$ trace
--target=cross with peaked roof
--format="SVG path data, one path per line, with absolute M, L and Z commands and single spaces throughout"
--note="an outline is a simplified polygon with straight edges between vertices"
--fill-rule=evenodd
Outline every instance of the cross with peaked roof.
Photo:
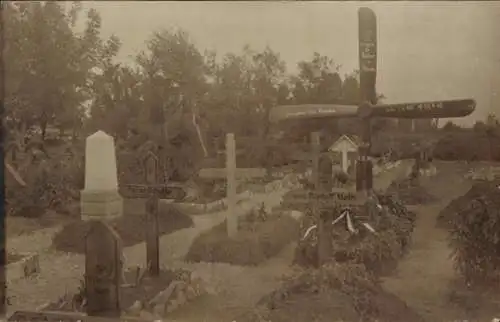
M 377 34 L 376 15 L 371 9 L 363 7 L 358 10 L 359 28 L 359 58 L 361 103 L 357 106 L 353 105 L 321 104 L 286 105 L 273 107 L 269 114 L 269 120 L 275 122 L 302 119 L 327 119 L 358 118 L 362 124 L 361 138 L 362 142 L 359 148 L 359 156 L 356 169 L 358 180 L 356 189 L 359 191 L 372 189 L 372 165 L 368 157 L 371 140 L 371 119 L 375 117 L 394 118 L 426 119 L 463 117 L 469 115 L 475 110 L 476 102 L 472 99 L 466 99 L 395 104 L 378 104 L 376 90 L 377 62 Z

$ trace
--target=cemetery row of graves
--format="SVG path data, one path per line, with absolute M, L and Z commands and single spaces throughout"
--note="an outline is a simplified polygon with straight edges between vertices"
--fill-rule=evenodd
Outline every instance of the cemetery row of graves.
M 398 261 L 411 251 L 411 238 L 415 225 L 417 213 L 408 209 L 407 204 L 418 205 L 435 203 L 437 199 L 424 189 L 417 179 L 400 178 L 390 184 L 386 193 L 374 193 L 361 199 L 352 189 L 354 177 L 341 185 L 332 180 L 332 170 L 318 168 L 310 177 L 296 172 L 281 179 L 289 192 L 284 195 L 280 207 L 270 210 L 263 204 L 240 216 L 233 227 L 225 220 L 196 237 L 183 260 L 187 262 L 210 262 L 246 266 L 259 266 L 291 244 L 295 247 L 293 263 L 298 268 L 280 288 L 261 299 L 255 310 L 237 317 L 235 321 L 259 321 L 264 316 L 273 321 L 303 321 L 309 319 L 319 311 L 318 321 L 330 321 L 332 316 L 345 321 L 361 320 L 366 321 L 423 321 L 422 317 L 395 296 L 384 289 L 380 283 L 380 277 L 394 274 Z M 119 316 L 123 319 L 151 320 L 170 315 L 182 306 L 196 305 L 197 298 L 205 295 L 203 280 L 186 269 L 171 269 L 160 266 L 158 257 L 159 237 L 167 232 L 158 231 L 158 223 L 153 221 L 135 243 L 146 241 L 147 261 L 140 267 L 123 267 L 123 236 L 112 221 L 91 220 L 78 223 L 83 234 L 72 238 L 81 242 L 79 251 L 85 254 L 85 272 L 79 292 L 62 296 L 60 300 L 50 303 L 38 312 L 19 312 L 11 317 L 11 321 L 32 318 L 59 320 L 85 319 L 84 312 L 91 316 Z M 498 212 L 499 181 L 475 183 L 468 193 L 451 202 L 440 214 L 439 223 L 451 231 L 452 244 L 460 254 L 456 259 L 466 282 L 483 287 L 495 278 L 497 269 L 490 256 L 498 249 L 494 236 L 497 223 L 493 219 Z M 156 207 L 148 208 L 146 219 L 156 212 L 156 218 L 172 215 L 170 206 L 162 216 Z M 158 189 L 147 190 L 155 204 L 162 189 Z M 406 203 L 400 202 L 409 195 L 414 196 Z M 463 235 L 474 226 L 473 235 Z M 292 216 L 289 212 L 299 212 L 301 216 Z M 312 178 L 317 178 L 317 185 L 311 184 Z M 479 244 L 484 251 L 477 253 Z M 475 294 L 469 290 L 468 298 Z M 433 168 L 429 162 L 425 167 Z M 489 232 L 489 237 L 482 230 Z
M 141 197 L 149 193 L 146 209 L 146 233 L 142 235 L 146 241 L 147 260 L 143 267 L 125 270 L 122 253 L 123 239 L 105 218 L 100 218 L 76 223 L 85 233 L 73 236 L 73 240 L 83 243 L 79 250 L 85 252 L 85 273 L 79 292 L 62 298 L 58 302 L 48 304 L 44 309 L 46 315 L 48 311 L 83 311 L 92 316 L 117 316 L 134 309 L 140 312 L 148 311 L 152 314 L 164 315 L 202 293 L 201 281 L 191 277 L 189 271 L 161 269 L 159 263 L 159 238 L 161 233 L 158 229 L 158 197 L 162 190 L 153 182 L 146 180 L 147 185 L 143 188 Z M 337 199 L 331 199 L 326 195 L 318 196 L 308 189 L 301 188 L 290 192 L 296 196 L 285 196 L 282 207 L 287 208 L 305 210 L 305 216 L 298 220 L 286 214 L 283 209 L 269 212 L 264 205 L 237 219 L 233 216 L 228 216 L 226 221 L 203 233 L 194 241 L 186 257 L 186 261 L 226 262 L 236 265 L 258 265 L 277 254 L 287 245 L 301 237 L 297 248 L 295 262 L 306 268 L 322 265 L 314 254 L 316 236 L 307 236 L 304 228 L 314 222 L 314 218 L 308 210 L 304 209 L 317 202 L 322 205 L 322 212 L 327 214 L 326 222 L 331 222 L 338 211 L 334 210 L 340 200 L 352 201 L 356 196 L 343 192 L 336 195 Z M 359 231 L 361 239 L 370 238 L 370 231 L 374 229 L 368 223 L 380 230 L 381 225 L 376 225 L 371 221 L 376 217 L 370 218 L 358 213 L 363 208 L 358 201 L 356 213 L 348 214 L 338 226 L 343 239 Z M 399 243 L 402 251 L 407 243 L 411 230 L 412 216 L 401 206 L 390 202 L 391 216 L 402 219 L 402 227 L 408 227 L 391 233 L 399 236 L 395 243 Z M 335 258 L 345 253 L 344 262 L 352 262 L 355 247 L 335 250 Z M 227 170 L 228 187 L 233 186 L 238 169 L 229 162 Z M 153 168 L 145 172 L 154 174 L 155 164 L 155 155 L 148 154 L 149 159 L 144 164 Z M 228 201 L 229 215 L 234 212 L 235 202 Z M 228 188 L 228 199 L 234 201 L 235 191 Z M 323 254 L 322 262 L 328 262 L 330 250 Z M 331 176 L 332 172 L 313 175 L 317 177 Z M 356 228 L 344 225 L 352 220 Z M 105 162 L 101 159 L 99 166 L 106 169 Z M 229 151 L 234 150 L 234 144 L 228 143 Z M 333 236 L 328 236 L 329 241 L 337 239 Z M 152 175 L 149 179 L 153 180 L 158 176 Z M 307 182 L 303 182 L 304 186 L 311 186 Z M 54 314 L 53 319 L 62 318 Z M 11 318 L 21 317 L 20 313 Z M 387 259 L 383 258 L 377 266 Z M 367 263 L 357 263 L 364 265 L 372 265 Z M 382 196 L 374 196 L 375 200 Z
M 198 176 L 225 181 L 223 208 L 210 214 L 207 200 L 198 220 L 180 210 L 175 201 L 190 199 L 188 187 L 168 181 L 169 156 L 165 149 L 164 116 L 152 119 L 151 136 L 158 140 L 136 152 L 139 177 L 131 182 L 120 182 L 117 169 L 116 147 L 113 137 L 100 130 L 88 137 L 85 145 L 84 188 L 80 193 L 80 206 L 77 218 L 57 232 L 52 245 L 61 252 L 83 254 L 84 270 L 79 288 L 32 311 L 18 311 L 9 317 L 9 321 L 67 321 L 116 319 L 150 321 L 169 318 L 182 307 L 196 308 L 197 301 L 207 295 L 206 281 L 196 274 L 196 263 L 227 264 L 231 267 L 258 267 L 268 265 L 288 247 L 293 247 L 293 257 L 287 265 L 278 267 L 288 272 L 285 282 L 261 298 L 255 307 L 230 318 L 235 321 L 333 321 L 425 321 L 424 317 L 406 303 L 412 298 L 402 299 L 388 292 L 381 280 L 394 274 L 399 263 L 412 255 L 412 239 L 425 213 L 418 207 L 440 201 L 422 185 L 421 176 L 436 176 L 438 172 L 431 162 L 432 158 L 416 157 L 412 169 L 384 184 L 385 191 L 375 191 L 379 177 L 406 167 L 407 163 L 401 161 L 396 165 L 382 161 L 377 172 L 370 159 L 371 121 L 378 117 L 395 118 L 431 118 L 462 117 L 473 113 L 476 104 L 473 99 L 397 104 L 383 104 L 377 101 L 376 83 L 377 63 L 377 27 L 374 11 L 361 7 L 358 13 L 360 34 L 359 45 L 359 105 L 313 104 L 278 106 L 269 111 L 269 119 L 358 119 L 361 136 L 353 171 L 349 175 L 348 152 L 342 153 L 342 172 L 332 170 L 332 162 L 320 154 L 320 133 L 312 132 L 310 149 L 305 154 L 305 171 L 294 170 L 289 175 L 283 172 L 274 179 L 271 169 L 237 168 L 235 135 L 226 134 L 225 169 L 202 169 Z M 450 231 L 450 242 L 458 272 L 470 292 L 464 296 L 468 301 L 481 289 L 498 283 L 498 235 L 498 181 L 474 185 L 468 193 L 448 206 L 439 218 Z M 140 246 L 145 256 L 140 265 L 132 268 L 126 255 L 133 246 Z M 167 264 L 161 256 L 174 251 L 165 244 L 177 242 L 188 250 Z M 144 200 L 143 210 L 131 213 L 125 197 Z M 252 182 L 266 186 L 257 193 L 245 191 L 245 183 Z M 44 268 L 35 264 L 32 270 L 25 267 L 24 276 L 40 274 Z M 209 306 L 204 312 L 208 319 L 214 308 Z M 219 278 L 231 285 L 230 274 Z M 17 254 L 10 254 L 11 261 L 18 262 Z M 489 144 L 493 135 L 485 131 Z M 254 206 L 248 210 L 244 207 L 251 202 Z M 176 267 L 179 262 L 186 265 L 181 269 Z M 25 283 L 38 283 L 36 278 Z M 263 201 L 255 206 L 255 200 Z

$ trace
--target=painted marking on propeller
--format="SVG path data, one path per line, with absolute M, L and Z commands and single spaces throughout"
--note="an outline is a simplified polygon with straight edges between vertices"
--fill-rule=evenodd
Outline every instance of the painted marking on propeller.
M 272 108 L 269 116 L 270 120 L 275 121 L 287 119 L 302 118 L 312 118 L 335 117 L 352 117 L 356 116 L 357 110 L 357 106 L 351 105 L 325 104 L 307 104 L 303 105 L 283 105 Z
M 391 112 L 402 112 L 418 110 L 425 111 L 430 111 L 438 109 L 443 109 L 443 102 L 426 102 L 424 103 L 411 103 L 406 105 L 400 106 L 388 106 L 386 110 L 386 111 Z

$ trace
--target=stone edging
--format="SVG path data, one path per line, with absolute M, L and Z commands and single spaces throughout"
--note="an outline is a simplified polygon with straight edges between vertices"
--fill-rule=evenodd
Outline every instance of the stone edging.
M 206 289 L 201 278 L 193 275 L 192 271 L 184 271 L 164 289 L 155 295 L 148 303 L 144 303 L 140 300 L 138 300 L 128 308 L 124 312 L 126 316 L 142 316 L 151 314 L 155 317 L 164 317 L 189 302 L 194 300 L 202 295 L 206 294 Z M 37 312 L 42 312 L 48 308 L 52 302 L 48 302 L 34 309 Z
M 31 276 L 40 272 L 39 257 L 38 253 L 19 253 L 18 255 L 24 256 L 21 260 L 11 263 L 6 266 L 6 278 L 7 284 L 12 283 L 20 279 L 27 278 Z
M 184 305 L 202 295 L 207 294 L 201 278 L 194 276 L 192 272 L 186 271 L 181 277 L 171 282 L 166 289 L 160 292 L 148 303 L 148 307 L 152 308 L 152 312 L 155 316 L 164 317 Z M 136 310 L 131 312 L 129 308 L 129 314 L 136 314 L 141 312 Z M 131 308 L 133 309 L 134 304 Z

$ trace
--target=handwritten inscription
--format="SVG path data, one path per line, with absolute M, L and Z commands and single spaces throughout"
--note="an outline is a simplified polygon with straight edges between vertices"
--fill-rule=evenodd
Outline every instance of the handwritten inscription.
M 376 72 L 376 42 L 372 39 L 372 35 L 371 35 L 367 37 L 366 36 L 365 41 L 361 41 L 359 44 L 360 60 L 360 65 L 361 71 L 366 72 Z
M 323 113 L 337 113 L 337 110 L 333 108 L 318 108 L 314 110 L 303 111 L 297 112 L 290 112 L 286 114 L 291 117 L 294 116 L 308 116 Z
M 330 192 L 309 192 L 308 195 L 309 198 L 315 198 L 321 200 L 328 200 L 328 199 L 332 200 L 348 202 L 349 201 L 354 201 L 357 199 L 357 195 L 353 192 L 347 191 L 334 191 Z
M 169 187 L 165 185 L 135 185 L 131 184 L 126 186 L 127 189 L 131 192 L 137 194 L 143 195 L 156 193 L 159 194 L 167 194 L 169 191 Z
M 329 207 L 337 205 L 355 206 L 358 205 L 363 204 L 364 200 L 361 198 L 354 192 L 349 191 L 341 189 L 337 189 L 333 191 L 309 191 L 307 192 L 303 191 L 299 191 L 287 194 L 285 198 L 284 202 L 292 204 L 299 204 L 297 205 L 308 204 L 312 202 L 316 203 L 321 207 Z
M 428 111 L 426 112 L 432 111 L 439 110 L 443 109 L 443 103 L 441 102 L 427 102 L 425 103 L 420 103 L 412 104 L 389 106 L 387 109 L 388 112 L 399 112 L 420 111 Z

